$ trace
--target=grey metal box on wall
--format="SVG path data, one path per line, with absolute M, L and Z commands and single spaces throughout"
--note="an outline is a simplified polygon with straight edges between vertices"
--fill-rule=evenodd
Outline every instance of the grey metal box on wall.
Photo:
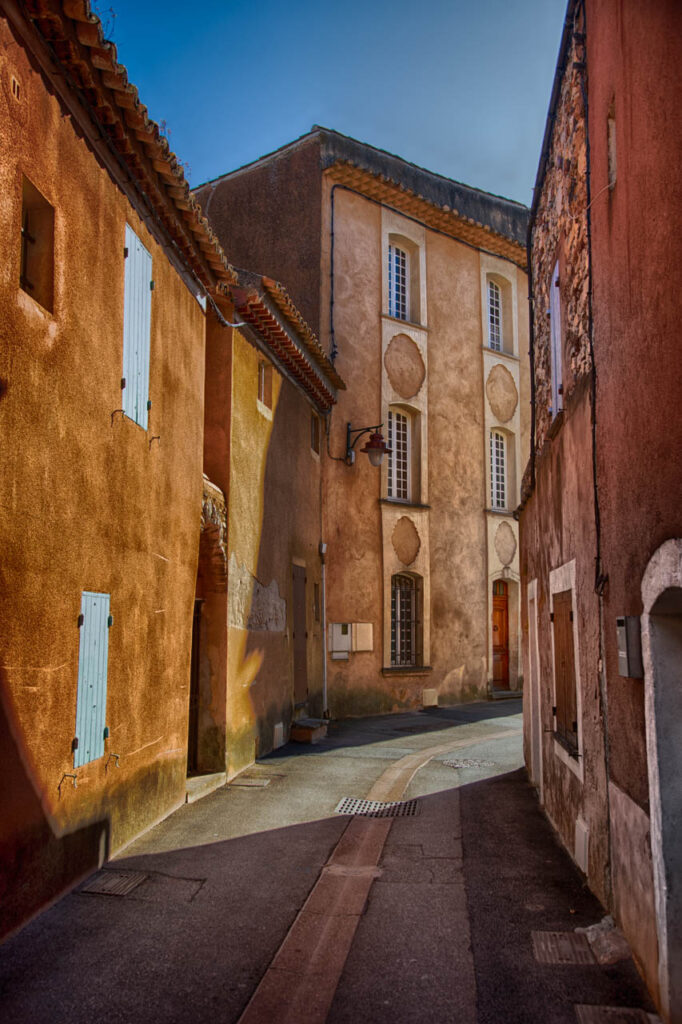
M 620 676 L 630 678 L 643 678 L 644 674 L 642 657 L 640 616 L 623 616 L 616 619 L 616 625 L 618 656 L 618 668 Z

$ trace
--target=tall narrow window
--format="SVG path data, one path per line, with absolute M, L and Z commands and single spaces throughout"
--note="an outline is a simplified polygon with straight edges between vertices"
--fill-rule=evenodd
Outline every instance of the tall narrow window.
M 404 250 L 393 244 L 389 244 L 388 251 L 388 279 L 389 315 L 402 320 L 409 320 L 409 254 Z
M 393 450 L 388 455 L 388 477 L 387 496 L 396 500 L 409 501 L 411 497 L 410 489 L 411 433 L 411 425 L 409 415 L 393 410 L 389 410 L 388 417 L 388 447 Z
M 318 456 L 320 452 L 320 420 L 317 414 L 311 410 L 311 448 Z
M 571 753 L 575 754 L 578 748 L 577 699 L 574 648 L 572 598 L 572 589 L 552 594 L 552 622 L 554 646 L 555 690 L 555 733 Z
M 151 310 L 152 272 L 152 256 L 130 227 L 126 223 L 125 236 L 123 374 L 121 383 L 123 391 L 122 402 L 124 413 L 146 430 L 148 425 L 149 393 Z
M 22 187 L 21 254 L 20 265 L 20 287 L 45 309 L 51 312 L 53 308 L 54 254 L 54 209 L 28 179 L 23 178 Z
M 108 657 L 108 630 L 112 622 L 109 614 L 110 594 L 83 591 L 81 599 L 81 610 L 78 622 L 80 630 L 75 739 L 73 743 L 75 768 L 103 756 L 107 687 Z
M 505 509 L 507 505 L 506 456 L 505 435 L 498 431 L 490 431 L 490 468 L 491 490 L 491 509 Z
M 391 586 L 391 664 L 395 667 L 420 665 L 422 661 L 421 585 L 421 578 L 406 574 L 397 574 L 392 577 Z
M 500 287 L 493 281 L 488 281 L 488 325 L 489 347 L 496 351 L 502 351 L 502 299 Z
M 258 365 L 258 401 L 268 409 L 272 409 L 272 365 L 261 359 Z
M 550 287 L 550 308 L 551 358 L 552 406 L 552 417 L 556 416 L 563 408 L 563 393 L 562 372 L 563 368 L 561 315 L 559 265 L 557 260 L 553 272 Z

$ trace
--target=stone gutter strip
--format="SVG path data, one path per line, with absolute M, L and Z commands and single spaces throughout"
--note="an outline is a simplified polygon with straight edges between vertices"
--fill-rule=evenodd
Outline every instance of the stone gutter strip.
M 378 867 L 393 820 L 352 817 L 273 960 L 239 1019 L 238 1024 L 323 1024 L 326 1020 L 373 882 L 382 872 Z M 435 756 L 492 740 L 521 734 L 522 730 L 509 728 L 480 736 L 439 744 L 403 757 L 385 771 L 370 789 L 367 799 L 389 801 L 401 799 L 413 776 Z
M 126 67 L 118 62 L 116 45 L 105 38 L 101 19 L 93 12 L 88 0 L 26 0 L 24 7 L 37 31 L 63 68 L 68 85 L 79 97 L 97 129 L 126 170 L 141 198 L 149 205 L 199 281 L 210 290 L 218 281 L 232 283 L 236 277 L 217 238 L 189 189 L 182 166 L 156 122 L 149 118 L 147 108 L 140 101 L 137 88 L 129 82 Z M 9 3 L 12 24 L 20 28 L 19 7 Z

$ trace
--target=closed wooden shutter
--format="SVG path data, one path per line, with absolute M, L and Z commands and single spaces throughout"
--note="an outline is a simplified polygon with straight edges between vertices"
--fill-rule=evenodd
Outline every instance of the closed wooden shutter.
M 108 655 L 108 641 L 110 594 L 83 592 L 81 600 L 79 658 L 76 719 L 76 738 L 78 742 L 74 754 L 74 768 L 103 756 L 106 706 Z
M 152 256 L 127 224 L 125 234 L 125 245 L 126 249 L 124 285 L 123 377 L 125 381 L 123 392 L 123 409 L 126 415 L 147 430 L 149 390 L 152 265 Z
M 556 733 L 564 739 L 570 748 L 577 751 L 578 747 L 577 726 L 577 706 L 572 605 L 572 590 L 567 590 L 553 594 L 553 621 L 556 695 Z

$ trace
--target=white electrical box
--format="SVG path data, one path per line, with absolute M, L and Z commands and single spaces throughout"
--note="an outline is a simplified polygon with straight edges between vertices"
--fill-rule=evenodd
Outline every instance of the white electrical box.
M 624 616 L 616 619 L 617 644 L 618 652 L 618 669 L 620 677 L 635 678 L 643 678 L 644 674 L 642 658 L 640 618 L 636 616 Z
M 351 648 L 353 652 L 369 651 L 373 651 L 373 623 L 360 622 L 351 624 L 351 630 L 352 644 Z
M 330 623 L 328 633 L 328 648 L 331 654 L 332 660 L 348 660 L 351 649 L 352 638 L 351 623 Z

